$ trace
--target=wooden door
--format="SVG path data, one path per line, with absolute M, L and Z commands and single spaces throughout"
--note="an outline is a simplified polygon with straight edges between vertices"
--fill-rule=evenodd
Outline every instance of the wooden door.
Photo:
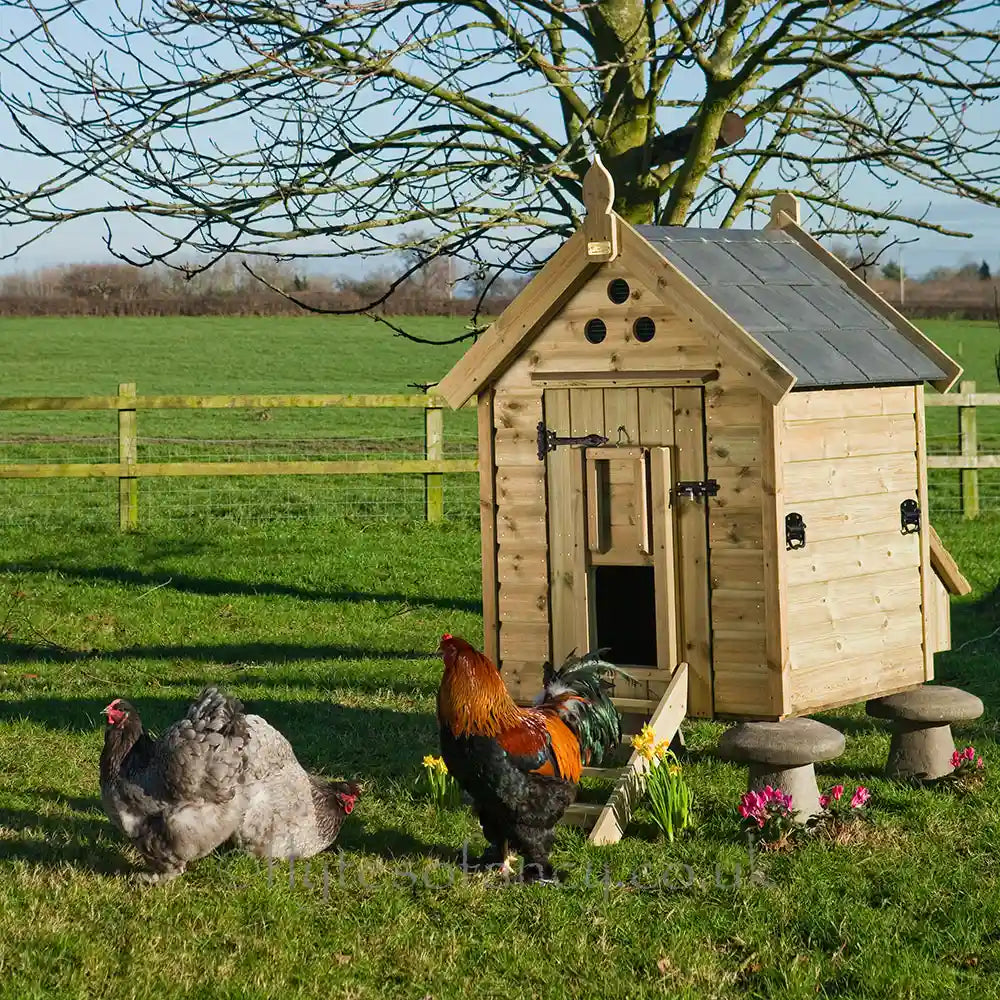
M 635 656 L 622 661 L 613 648 L 609 656 L 639 680 L 639 687 L 618 700 L 633 703 L 637 711 L 660 698 L 678 662 L 688 660 L 698 714 L 711 714 L 711 688 L 706 509 L 703 501 L 677 500 L 672 486 L 679 479 L 705 479 L 705 464 L 702 390 L 698 388 L 601 388 L 547 389 L 544 394 L 545 426 L 562 438 L 597 434 L 608 439 L 602 447 L 560 444 L 546 456 L 552 662 L 559 663 L 572 652 L 597 648 L 618 614 L 636 614 L 642 635 L 630 635 L 624 622 L 618 638 Z

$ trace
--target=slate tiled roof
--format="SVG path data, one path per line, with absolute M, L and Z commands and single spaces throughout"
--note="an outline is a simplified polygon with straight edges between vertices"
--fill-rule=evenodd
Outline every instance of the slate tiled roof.
M 822 388 L 920 383 L 945 377 L 943 370 L 856 295 L 842 281 L 781 230 L 726 230 L 677 227 L 638 226 L 637 231 L 798 378 L 795 388 Z

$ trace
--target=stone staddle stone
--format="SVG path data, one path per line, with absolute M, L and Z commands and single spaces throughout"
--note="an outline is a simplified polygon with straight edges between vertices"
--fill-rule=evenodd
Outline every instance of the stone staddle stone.
M 955 748 L 950 726 L 951 722 L 968 721 L 980 717 L 984 710 L 982 701 L 976 696 L 956 688 L 936 685 L 924 685 L 912 690 L 870 701 L 866 705 L 867 715 L 892 720 L 892 735 L 886 773 L 890 778 L 932 780 L 952 772 L 951 759 Z
M 806 717 L 778 722 L 751 722 L 738 724 L 723 734 L 719 744 L 719 753 L 724 759 L 746 763 L 749 767 L 748 789 L 757 790 L 770 785 L 791 795 L 793 811 L 801 822 L 820 812 L 819 793 L 813 763 L 838 757 L 845 749 L 844 735 L 829 726 Z

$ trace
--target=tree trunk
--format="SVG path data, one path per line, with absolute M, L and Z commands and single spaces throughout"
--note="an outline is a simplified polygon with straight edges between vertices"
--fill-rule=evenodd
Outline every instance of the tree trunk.
M 655 124 L 655 96 L 650 89 L 651 66 L 650 59 L 654 40 L 645 0 L 602 0 L 585 8 L 594 38 L 594 49 L 598 65 L 610 67 L 600 71 L 601 97 L 593 130 L 601 157 L 615 184 L 615 210 L 627 221 L 640 224 L 654 221 L 659 184 L 650 171 L 650 146 Z

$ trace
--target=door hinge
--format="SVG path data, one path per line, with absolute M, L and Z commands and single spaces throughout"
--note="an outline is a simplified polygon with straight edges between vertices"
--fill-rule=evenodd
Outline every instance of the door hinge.
M 703 497 L 715 497 L 719 491 L 719 483 L 713 479 L 700 481 L 680 481 L 675 484 L 674 493 L 675 498 L 696 499 Z
M 544 422 L 540 421 L 537 426 L 537 453 L 540 461 L 544 461 L 547 452 L 555 451 L 559 445 L 597 447 L 607 444 L 609 438 L 596 434 L 560 437 L 553 431 L 546 429 Z

